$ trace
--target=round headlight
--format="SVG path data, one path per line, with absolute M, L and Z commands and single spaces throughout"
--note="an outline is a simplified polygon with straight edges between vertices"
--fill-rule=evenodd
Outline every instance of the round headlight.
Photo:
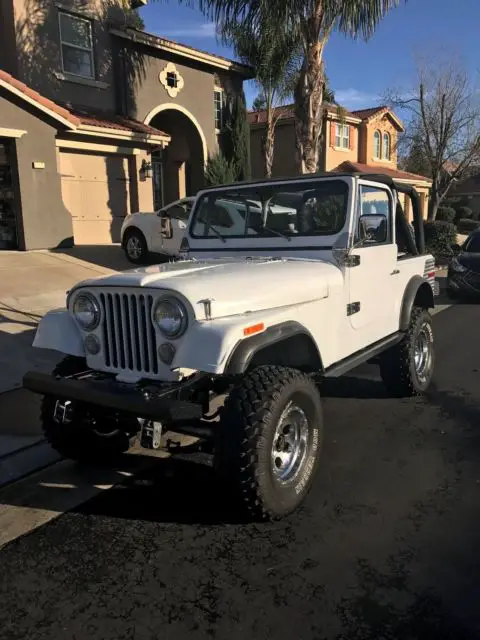
M 84 330 L 90 331 L 95 329 L 98 325 L 100 321 L 100 308 L 94 297 L 89 294 L 84 293 L 78 295 L 74 300 L 72 309 L 74 317 Z
M 161 298 L 156 304 L 154 308 L 153 315 L 154 322 L 165 337 L 172 339 L 180 337 L 185 331 L 187 327 L 187 313 L 185 308 L 181 302 L 175 298 Z

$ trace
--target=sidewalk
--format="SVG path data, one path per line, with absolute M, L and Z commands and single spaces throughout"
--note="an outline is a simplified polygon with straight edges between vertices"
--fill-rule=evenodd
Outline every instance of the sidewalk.
M 132 268 L 126 260 L 120 246 L 80 247 L 65 251 L 0 252 L 0 477 L 6 473 L 6 467 L 12 467 L 12 457 L 16 451 L 39 443 L 42 439 L 38 418 L 39 412 L 39 397 L 21 388 L 23 375 L 30 369 L 49 373 L 62 356 L 56 352 L 33 348 L 32 343 L 38 322 L 47 311 L 65 306 L 66 291 L 81 280 Z M 9 461 L 7 466 L 5 455 Z

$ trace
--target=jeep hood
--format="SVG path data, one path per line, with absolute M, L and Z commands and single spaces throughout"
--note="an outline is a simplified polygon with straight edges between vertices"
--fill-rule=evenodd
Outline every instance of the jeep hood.
M 79 283 L 75 288 L 83 287 L 94 288 L 114 287 L 160 289 L 179 293 L 190 302 L 198 319 L 205 319 L 203 300 L 210 298 L 212 318 L 216 318 L 304 303 L 328 297 L 334 284 L 340 284 L 342 277 L 340 270 L 332 264 L 320 260 L 252 258 L 233 258 L 231 259 L 215 259 L 203 261 L 189 260 L 157 265 L 126 271 Z

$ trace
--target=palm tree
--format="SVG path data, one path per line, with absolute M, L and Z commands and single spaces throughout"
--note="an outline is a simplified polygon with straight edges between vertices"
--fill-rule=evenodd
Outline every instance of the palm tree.
M 293 95 L 294 81 L 299 71 L 299 46 L 295 35 L 282 29 L 282 25 L 278 25 L 271 12 L 263 10 L 259 12 L 259 20 L 255 23 L 234 23 L 230 22 L 226 25 L 219 24 L 219 34 L 224 42 L 232 45 L 237 56 L 245 63 L 255 68 L 255 79 L 265 104 L 266 118 L 266 133 L 263 145 L 263 151 L 266 177 L 271 177 L 274 157 L 275 129 L 278 121 L 282 114 L 281 106 L 286 97 Z
M 399 5 L 402 0 L 197 0 L 198 7 L 226 29 L 240 25 L 250 28 L 255 28 L 260 24 L 264 15 L 274 15 L 279 24 L 283 25 L 281 31 L 295 35 L 302 50 L 303 60 L 294 91 L 295 103 L 297 152 L 299 169 L 303 173 L 316 172 L 319 160 L 319 147 L 324 113 L 323 108 L 324 71 L 323 52 L 331 34 L 335 29 L 353 38 L 363 36 L 366 40 L 373 34 L 379 22 L 390 9 Z

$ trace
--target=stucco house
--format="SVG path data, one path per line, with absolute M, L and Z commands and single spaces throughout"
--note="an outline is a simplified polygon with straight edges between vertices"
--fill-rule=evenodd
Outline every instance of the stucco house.
M 425 218 L 428 212 L 428 196 L 432 181 L 426 177 L 401 171 L 397 167 L 397 146 L 398 135 L 404 131 L 404 126 L 392 110 L 385 106 L 350 112 L 335 105 L 326 104 L 325 109 L 325 116 L 322 135 L 322 147 L 320 151 L 320 171 L 357 171 L 363 173 L 384 173 L 393 177 L 397 181 L 412 185 L 416 188 L 420 195 L 422 211 Z M 273 177 L 294 176 L 298 172 L 295 160 L 295 122 L 293 104 L 277 108 L 280 112 L 276 129 Z M 264 177 L 263 141 L 266 125 L 266 111 L 249 112 L 252 173 L 254 177 Z M 404 204 L 410 217 L 409 198 Z
M 253 75 L 250 67 L 139 30 L 131 19 L 131 12 L 123 10 L 125 0 L 0 0 L 0 221 L 0 248 L 36 249 L 81 244 L 109 243 L 118 241 L 121 224 L 126 215 L 137 210 L 152 210 L 179 197 L 195 193 L 203 185 L 204 165 L 209 155 L 217 150 L 226 98 L 241 92 L 243 81 Z

